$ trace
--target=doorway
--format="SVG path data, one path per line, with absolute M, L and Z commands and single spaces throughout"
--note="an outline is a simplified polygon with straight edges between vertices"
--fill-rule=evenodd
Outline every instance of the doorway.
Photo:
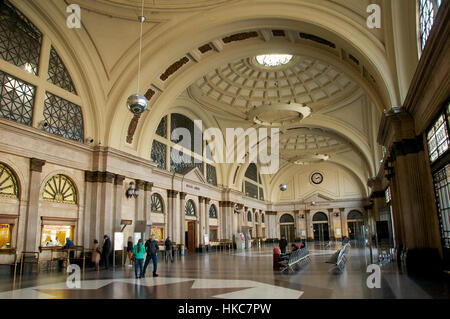
M 313 223 L 314 235 L 314 240 L 316 241 L 325 242 L 329 241 L 329 234 L 328 223 L 315 223 L 314 225 Z
M 283 237 L 284 236 L 288 242 L 293 243 L 295 240 L 295 231 L 294 224 L 290 224 L 288 225 L 280 225 L 280 229 L 281 237 Z
M 196 233 L 195 230 L 195 221 L 190 221 L 192 222 L 187 222 L 187 226 L 185 236 L 185 241 L 187 248 L 188 252 L 192 254 L 195 253 L 196 248 L 195 245 L 195 237 Z

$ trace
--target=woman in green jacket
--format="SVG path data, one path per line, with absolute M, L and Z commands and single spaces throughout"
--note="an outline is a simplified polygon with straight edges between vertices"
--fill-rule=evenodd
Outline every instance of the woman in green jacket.
M 134 248 L 133 252 L 135 259 L 135 278 L 138 279 L 143 277 L 143 264 L 145 252 L 145 248 L 143 244 L 143 240 L 139 239 L 138 243 Z M 138 274 L 138 267 L 139 269 L 139 277 Z

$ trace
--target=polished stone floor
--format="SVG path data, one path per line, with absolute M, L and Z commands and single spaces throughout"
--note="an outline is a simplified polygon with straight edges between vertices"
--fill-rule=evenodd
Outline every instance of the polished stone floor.
M 272 246 L 268 245 L 243 252 L 231 251 L 189 255 L 176 258 L 174 263 L 166 263 L 160 260 L 158 272 L 161 277 L 153 278 L 150 270 L 148 278 L 135 280 L 133 268 L 125 267 L 118 267 L 114 270 L 96 272 L 90 268 L 86 270 L 80 289 L 68 289 L 65 274 L 40 272 L 39 276 L 30 274 L 18 279 L 14 285 L 12 279 L 3 272 L 0 278 L 0 299 L 12 298 L 17 299 L 95 299 L 99 298 L 136 299 L 156 298 L 169 299 L 206 299 L 210 298 L 231 299 L 391 299 L 399 298 L 440 299 L 450 299 L 450 276 L 443 275 L 442 278 L 430 280 L 411 278 L 394 263 L 382 263 L 381 268 L 381 288 L 368 289 L 366 281 L 369 275 L 366 271 L 369 264 L 369 248 L 352 248 L 344 271 L 340 274 L 331 270 L 332 266 L 327 261 L 338 247 L 328 247 L 310 244 L 311 262 L 300 267 L 295 273 L 283 274 L 272 269 Z

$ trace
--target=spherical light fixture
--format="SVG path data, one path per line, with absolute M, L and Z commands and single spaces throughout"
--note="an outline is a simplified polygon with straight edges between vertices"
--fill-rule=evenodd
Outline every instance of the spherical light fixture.
M 281 184 L 280 186 L 280 190 L 283 192 L 287 190 L 287 185 L 285 184 Z
M 133 94 L 128 98 L 127 103 L 128 108 L 133 114 L 137 115 L 141 114 L 147 110 L 148 106 L 148 101 L 145 96 L 144 96 L 140 94 Z

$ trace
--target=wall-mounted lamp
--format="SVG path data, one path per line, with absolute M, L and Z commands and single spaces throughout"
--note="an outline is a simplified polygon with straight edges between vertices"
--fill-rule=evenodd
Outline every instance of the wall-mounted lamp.
M 137 189 L 135 188 L 135 184 L 134 182 L 130 182 L 129 185 L 129 187 L 126 192 L 126 197 L 129 199 L 133 197 L 136 198 L 139 196 L 139 189 Z
M 335 217 L 339 217 L 340 215 L 341 214 L 337 212 L 334 214 Z
M 311 206 L 315 206 L 316 204 L 315 200 L 314 202 L 313 200 L 311 203 Z
M 300 219 L 305 219 L 305 215 L 302 214 L 300 217 L 302 218 Z

